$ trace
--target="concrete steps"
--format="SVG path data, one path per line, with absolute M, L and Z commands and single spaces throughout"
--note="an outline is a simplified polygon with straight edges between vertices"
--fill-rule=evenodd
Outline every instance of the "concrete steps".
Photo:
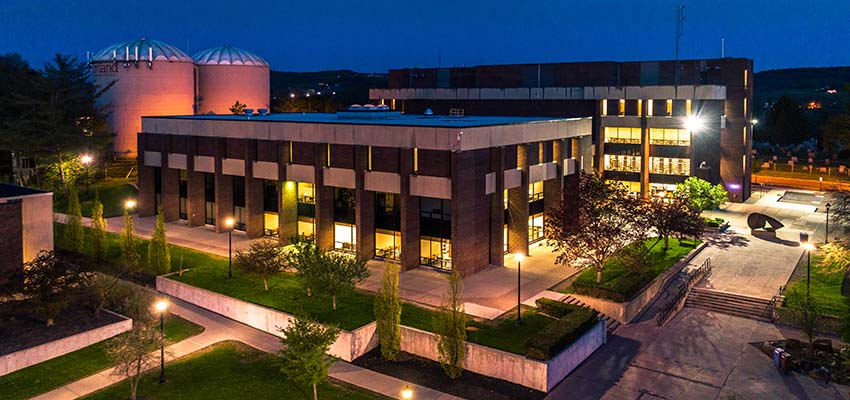
M 770 300 L 757 298 L 696 287 L 694 287 L 691 291 L 685 303 L 685 307 L 691 307 L 760 321 L 767 322 L 771 322 L 771 318 L 769 309 L 770 305 Z
M 605 321 L 607 333 L 612 334 L 621 324 L 617 320 L 607 315 L 600 312 L 598 315 L 599 318 Z M 566 303 L 580 306 L 586 308 L 593 308 L 576 298 L 568 294 L 562 301 Z

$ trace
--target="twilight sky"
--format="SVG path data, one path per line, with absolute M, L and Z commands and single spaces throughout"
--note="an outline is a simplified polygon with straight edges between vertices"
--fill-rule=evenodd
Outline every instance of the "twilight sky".
M 720 57 L 721 37 L 726 39 L 726 56 L 754 58 L 757 70 L 791 67 L 850 65 L 850 0 L 467 0 L 463 1 L 441 0 L 324 0 L 314 1 L 206 0 L 0 0 L 0 53 L 19 52 L 36 67 L 58 52 L 73 54 L 85 59 L 86 51 L 96 51 L 108 45 L 138 37 L 154 38 L 177 46 L 190 54 L 224 43 L 248 49 L 267 59 L 275 70 L 306 71 L 343 68 L 367 72 L 385 72 L 388 68 L 436 66 L 440 53 L 443 67 L 480 64 L 607 60 L 627 61 L 674 58 L 675 5 L 685 4 L 685 23 L 681 46 L 681 58 Z

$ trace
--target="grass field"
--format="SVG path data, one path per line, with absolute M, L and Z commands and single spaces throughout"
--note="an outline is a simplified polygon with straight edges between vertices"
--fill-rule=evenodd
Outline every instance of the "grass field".
M 128 199 L 136 199 L 138 195 L 136 188 L 129 184 L 126 180 L 120 179 L 112 179 L 97 182 L 87 189 L 84 185 L 78 189 L 81 205 L 82 215 L 89 218 L 94 204 L 95 194 L 96 190 L 100 199 L 104 206 L 104 217 L 110 217 L 122 215 L 124 202 Z M 54 193 L 54 211 L 62 213 L 67 213 L 67 200 L 62 193 Z
M 113 340 L 109 339 L 82 349 L 0 377 L 0 399 L 7 400 L 27 399 L 106 369 L 112 365 L 108 355 L 108 349 Z M 169 317 L 165 323 L 165 336 L 170 343 L 174 343 L 203 332 L 203 328 L 188 321 L 175 317 Z
M 138 396 L 150 400 L 166 400 L 299 399 L 312 400 L 312 387 L 299 386 L 285 380 L 282 376 L 274 356 L 259 351 L 237 342 L 224 342 L 166 365 L 167 383 L 158 385 L 158 371 L 153 371 L 146 374 L 139 385 Z M 383 396 L 345 385 L 326 381 L 318 386 L 318 397 L 323 400 L 336 399 L 356 400 L 385 399 Z M 129 384 L 125 381 L 82 398 L 88 400 L 110 400 L 125 399 L 129 397 Z
M 841 293 L 841 289 L 844 275 L 843 268 L 835 268 L 824 264 L 821 256 L 813 253 L 812 258 L 810 294 L 817 300 L 822 307 L 824 314 L 834 316 L 843 317 L 847 312 L 847 303 L 845 298 Z M 806 275 L 804 269 L 802 274 L 795 276 L 787 286 L 787 290 L 796 289 L 805 294 L 806 286 Z

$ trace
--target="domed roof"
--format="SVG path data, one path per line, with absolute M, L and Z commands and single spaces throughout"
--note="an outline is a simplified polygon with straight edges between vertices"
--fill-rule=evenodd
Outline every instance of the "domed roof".
M 152 56 L 153 61 L 162 61 L 193 62 L 193 59 L 177 47 L 155 40 L 142 38 L 119 43 L 109 46 L 94 54 L 91 61 L 109 61 L 116 60 L 120 61 L 128 58 L 135 61 L 136 53 L 136 48 L 138 48 L 138 57 L 140 61 L 150 61 L 148 57 Z
M 244 66 L 250 66 L 269 67 L 269 65 L 265 60 L 253 53 L 233 46 L 225 45 L 224 46 L 216 47 L 201 51 L 194 55 L 194 60 L 197 65 L 221 65 Z

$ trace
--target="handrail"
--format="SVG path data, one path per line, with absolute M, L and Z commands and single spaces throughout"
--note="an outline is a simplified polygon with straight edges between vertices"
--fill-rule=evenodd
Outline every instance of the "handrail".
M 658 326 L 663 325 L 670 317 L 673 313 L 679 309 L 681 305 L 687 298 L 692 288 L 697 282 L 706 277 L 711 275 L 712 267 L 710 258 L 707 258 L 700 267 L 688 273 L 674 300 L 667 304 L 656 316 Z
M 783 294 L 786 286 L 782 285 L 778 290 L 777 294 L 772 297 L 769 303 L 766 307 L 761 316 L 768 316 L 772 321 L 776 319 L 775 318 L 774 312 L 776 305 L 784 296 Z

